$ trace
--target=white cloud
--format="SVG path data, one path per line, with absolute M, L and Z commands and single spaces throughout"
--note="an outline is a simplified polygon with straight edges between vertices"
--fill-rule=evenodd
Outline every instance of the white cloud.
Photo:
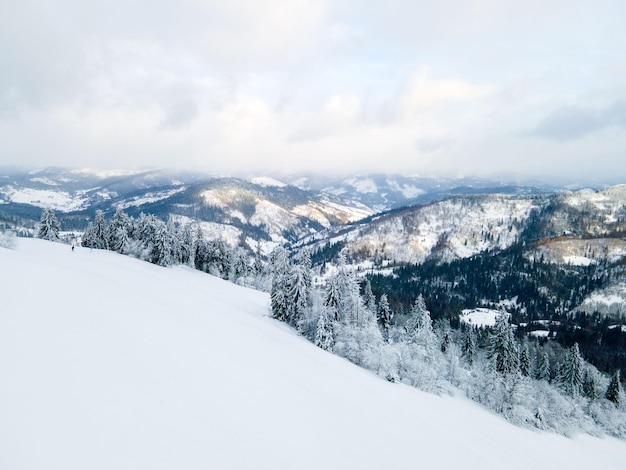
M 626 5 L 618 0 L 529 2 L 469 0 L 363 2 L 357 1 L 204 0 L 113 2 L 100 3 L 66 0 L 51 3 L 25 0 L 0 4 L 0 153 L 4 163 L 44 165 L 129 166 L 158 165 L 217 168 L 221 171 L 304 169 L 382 170 L 421 173 L 465 172 L 570 173 L 601 172 L 601 167 L 587 168 L 586 161 L 594 157 L 619 173 L 624 141 L 608 105 L 626 101 L 626 86 L 621 78 L 626 37 L 621 19 L 626 16 Z M 555 110 L 607 110 L 601 123 L 596 119 L 578 148 L 566 140 L 527 138 L 533 128 L 569 137 L 572 119 L 562 113 L 546 120 Z
M 494 92 L 494 87 L 490 85 L 475 85 L 461 79 L 432 79 L 428 70 L 420 69 L 408 81 L 407 85 L 400 98 L 399 105 L 400 114 L 406 118 L 433 110 L 450 103 L 462 103 L 476 101 L 490 97 Z

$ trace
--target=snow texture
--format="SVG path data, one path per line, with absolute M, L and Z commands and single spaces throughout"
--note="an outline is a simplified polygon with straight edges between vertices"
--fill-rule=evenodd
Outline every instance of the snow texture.
M 484 308 L 477 308 L 475 309 L 466 309 L 462 310 L 460 317 L 460 321 L 469 324 L 473 326 L 494 326 L 496 322 L 496 318 L 500 315 L 501 311 Z
M 0 468 L 13 470 L 240 469 L 449 469 L 624 469 L 626 442 L 610 438 L 596 438 L 586 435 L 573 438 L 515 427 L 464 398 L 434 396 L 401 384 L 390 383 L 310 344 L 285 325 L 269 318 L 269 297 L 184 267 L 163 268 L 114 253 L 45 242 L 19 239 L 15 250 L 0 248 L 0 287 L 3 305 L 0 314 Z

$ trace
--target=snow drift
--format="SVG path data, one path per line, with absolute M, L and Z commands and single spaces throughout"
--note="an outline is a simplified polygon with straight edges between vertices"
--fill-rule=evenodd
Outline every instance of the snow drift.
M 265 469 L 366 469 L 465 468 L 496 469 L 589 468 L 620 469 L 626 461 L 626 442 L 610 438 L 566 437 L 517 428 L 462 397 L 437 397 L 400 384 L 391 384 L 309 343 L 282 324 L 269 318 L 269 297 L 184 267 L 163 268 L 110 252 L 79 248 L 73 253 L 68 246 L 41 241 L 19 239 L 15 250 L 0 248 L 0 469 L 9 469 Z

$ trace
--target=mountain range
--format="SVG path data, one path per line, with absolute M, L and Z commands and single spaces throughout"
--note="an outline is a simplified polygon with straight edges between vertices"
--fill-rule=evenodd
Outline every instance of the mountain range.
M 234 177 L 210 175 L 196 172 L 166 169 L 108 171 L 85 169 L 48 168 L 36 170 L 5 169 L 0 172 L 0 219 L 7 223 L 21 221 L 21 225 L 38 220 L 42 207 L 50 207 L 55 210 L 65 230 L 82 230 L 98 209 L 111 216 L 119 207 L 132 216 L 142 212 L 164 217 L 173 214 L 202 222 L 207 236 L 220 236 L 234 245 L 241 245 L 255 251 L 261 248 L 266 254 L 277 245 L 295 242 L 306 236 L 362 219 L 382 211 L 441 199 L 451 195 L 463 195 L 479 193 L 520 194 L 535 194 L 555 191 L 546 185 L 516 185 L 473 179 L 441 179 L 378 174 L 332 178 L 318 175 L 289 175 L 279 179 L 267 176 Z

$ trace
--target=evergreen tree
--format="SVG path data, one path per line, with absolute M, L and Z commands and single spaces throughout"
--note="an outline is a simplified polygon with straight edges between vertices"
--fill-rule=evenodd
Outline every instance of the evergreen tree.
M 520 362 L 520 371 L 523 376 L 528 377 L 531 375 L 531 366 L 530 357 L 527 344 L 524 345 L 521 350 L 519 364 Z
M 132 221 L 130 217 L 124 213 L 122 209 L 118 208 L 111 223 L 110 223 L 108 231 L 108 245 L 110 249 L 119 253 L 127 253 L 130 245 L 130 234 L 132 231 Z
M 275 274 L 272 278 L 270 297 L 272 313 L 273 317 L 281 321 L 288 321 L 290 306 L 288 302 L 287 289 L 287 285 L 285 282 L 285 276 Z
M 443 327 L 441 343 L 440 348 L 442 353 L 446 353 L 448 350 L 450 346 L 451 342 L 451 333 L 450 329 L 449 324 Z
M 582 388 L 583 394 L 585 397 L 592 401 L 598 398 L 597 392 L 596 385 L 593 375 L 587 370 L 585 370 L 584 375 Z
M 386 294 L 382 294 L 379 301 L 377 310 L 378 314 L 377 320 L 382 332 L 383 338 L 385 341 L 389 341 L 389 331 L 391 327 L 392 313 L 389 305 L 387 296 Z
M 312 282 L 310 270 L 305 263 L 296 265 L 292 268 L 288 285 L 289 289 L 287 294 L 289 307 L 288 321 L 296 327 L 305 316 L 312 305 L 311 294 L 311 282 Z
M 245 278 L 249 275 L 250 271 L 250 267 L 248 263 L 248 259 L 246 254 L 244 250 L 240 248 L 233 251 L 233 259 L 231 269 L 231 274 L 230 278 L 234 281 L 236 281 L 239 279 Z
M 469 326 L 466 330 L 461 350 L 462 356 L 464 358 L 468 365 L 472 366 L 476 350 L 476 336 L 475 331 L 473 327 Z
M 323 305 L 328 311 L 328 313 L 332 321 L 336 322 L 339 321 L 339 315 L 341 303 L 341 293 L 339 281 L 339 277 L 336 275 L 330 278 L 327 285 L 325 293 Z
M 551 372 L 550 369 L 549 357 L 546 351 L 537 355 L 537 363 L 535 371 L 535 378 L 539 380 L 543 380 L 547 382 L 550 381 Z
M 196 236 L 195 238 L 193 227 L 191 223 L 187 223 L 183 228 L 180 235 L 180 257 L 181 263 L 185 265 L 189 265 L 193 266 L 195 264 L 195 260 Z
M 365 279 L 363 286 L 363 295 L 362 295 L 364 307 L 371 312 L 376 312 L 376 303 L 369 279 Z
M 334 338 L 334 322 L 332 318 L 333 314 L 326 308 L 322 308 L 317 324 L 316 329 L 314 343 L 317 346 L 328 351 L 332 351 L 335 339 Z
M 204 272 L 207 272 L 207 261 L 206 263 L 207 251 L 206 242 L 200 226 L 197 226 L 196 231 L 194 238 L 193 264 L 195 268 Z
M 174 217 L 170 214 L 167 221 L 166 226 L 166 235 L 169 247 L 169 265 L 176 265 L 181 263 L 181 246 L 180 231 L 175 221 Z
M 109 249 L 109 229 L 103 213 L 101 210 L 97 210 L 95 216 L 93 223 L 89 223 L 83 235 L 82 246 L 99 249 Z
M 421 293 L 417 298 L 411 311 L 411 315 L 407 323 L 407 332 L 410 341 L 423 347 L 429 356 L 433 353 L 436 347 L 437 339 L 433 329 L 430 313 L 427 309 Z
M 567 394 L 574 396 L 578 395 L 582 392 L 583 378 L 583 357 L 580 355 L 578 343 L 575 343 L 569 350 L 563 365 L 562 374 L 562 385 Z
M 497 372 L 504 375 L 512 374 L 518 372 L 519 368 L 519 359 L 518 348 L 514 337 L 513 328 L 509 322 L 510 315 L 503 311 L 497 318 L 490 339 L 489 358 L 493 360 L 494 367 Z
M 620 371 L 619 369 L 615 371 L 612 377 L 605 394 L 605 398 L 613 403 L 617 406 L 619 406 L 621 397 L 620 382 Z
M 152 222 L 153 223 L 151 238 L 147 242 L 151 248 L 149 253 L 148 262 L 162 266 L 171 266 L 175 261 L 173 256 L 174 246 L 172 235 L 169 231 L 165 223 L 153 217 Z
M 288 257 L 287 251 L 283 247 L 279 247 L 274 250 L 270 256 L 272 279 L 271 289 L 270 293 L 272 313 L 274 318 L 283 321 L 289 321 L 290 313 L 291 306 L 288 297 L 288 293 L 290 290 L 290 276 L 291 266 Z
M 47 240 L 51 241 L 55 241 L 59 240 L 60 225 L 55 215 L 54 211 L 50 207 L 45 207 L 42 212 L 38 232 L 38 238 Z

